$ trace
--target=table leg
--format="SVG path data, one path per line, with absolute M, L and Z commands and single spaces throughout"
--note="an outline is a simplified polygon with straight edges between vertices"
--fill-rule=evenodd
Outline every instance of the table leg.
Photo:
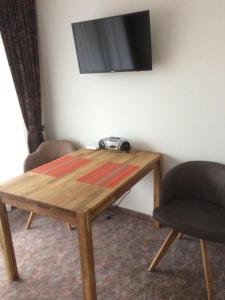
M 91 223 L 89 212 L 78 212 L 77 215 L 77 226 L 79 242 L 81 269 L 83 286 L 84 300 L 97 300 L 96 288 L 95 275 L 94 258 L 93 251 L 92 236 Z
M 12 240 L 11 233 L 7 214 L 5 204 L 3 204 L 0 199 L 0 242 L 2 250 L 8 278 L 11 281 L 19 279 L 15 255 Z
M 162 164 L 161 157 L 157 162 L 154 169 L 154 208 L 159 207 L 160 205 L 160 193 L 161 189 L 162 171 Z M 159 222 L 155 220 L 154 222 L 154 226 L 158 228 L 160 227 L 160 223 Z

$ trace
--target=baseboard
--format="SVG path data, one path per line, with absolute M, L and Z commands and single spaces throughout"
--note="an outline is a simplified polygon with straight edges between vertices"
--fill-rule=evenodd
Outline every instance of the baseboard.
M 111 209 L 112 210 L 116 212 L 123 213 L 140 219 L 148 221 L 153 222 L 153 217 L 147 214 L 146 214 L 139 212 L 129 209 L 117 206 L 112 206 Z

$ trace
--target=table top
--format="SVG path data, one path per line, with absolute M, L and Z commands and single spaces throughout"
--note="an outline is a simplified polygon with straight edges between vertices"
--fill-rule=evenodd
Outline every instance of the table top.
M 27 172 L 0 185 L 0 197 L 3 199 L 8 198 L 13 199 L 19 203 L 25 203 L 29 204 L 29 209 L 34 205 L 46 208 L 55 208 L 75 213 L 81 209 L 86 209 L 92 211 L 93 216 L 97 215 L 109 201 L 113 202 L 121 196 L 152 169 L 160 158 L 160 154 L 146 151 L 130 151 L 129 153 L 100 150 L 96 151 L 84 149 L 80 149 L 58 159 Z M 19 207 L 21 205 L 14 205 Z

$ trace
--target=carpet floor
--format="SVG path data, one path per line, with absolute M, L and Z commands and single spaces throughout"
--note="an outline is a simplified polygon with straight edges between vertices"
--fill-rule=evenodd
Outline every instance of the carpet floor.
M 159 265 L 157 271 L 152 273 L 147 272 L 148 265 L 169 231 L 165 228 L 159 229 L 154 228 L 150 222 L 125 213 L 118 209 L 107 211 L 97 218 L 93 224 L 93 235 L 95 256 L 97 291 L 99 300 L 207 300 L 199 244 L 197 239 L 186 236 L 181 240 L 177 240 L 171 247 Z M 82 286 L 81 281 L 78 243 L 76 229 L 70 232 L 64 224 L 48 218 L 38 216 L 34 219 L 32 229 L 28 231 L 24 228 L 29 213 L 20 210 L 13 210 L 9 215 L 19 272 L 21 277 L 20 281 L 9 283 L 6 279 L 2 256 L 0 250 L 0 300 L 7 300 L 71 300 L 82 300 Z M 208 242 L 209 259 L 213 277 L 214 300 L 225 300 L 225 245 Z

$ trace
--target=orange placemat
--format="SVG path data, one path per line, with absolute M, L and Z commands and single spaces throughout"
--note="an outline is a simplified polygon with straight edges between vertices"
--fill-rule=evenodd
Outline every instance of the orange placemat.
M 108 188 L 111 188 L 115 186 L 123 180 L 135 172 L 139 167 L 135 165 L 129 165 L 116 163 L 108 162 L 103 165 L 99 167 L 98 167 L 85 175 L 79 178 L 78 181 L 86 183 L 100 186 Z
M 33 172 L 47 175 L 55 177 L 62 177 L 85 165 L 92 161 L 92 160 L 89 159 L 66 155 L 55 160 L 40 166 L 36 168 L 31 170 Z

